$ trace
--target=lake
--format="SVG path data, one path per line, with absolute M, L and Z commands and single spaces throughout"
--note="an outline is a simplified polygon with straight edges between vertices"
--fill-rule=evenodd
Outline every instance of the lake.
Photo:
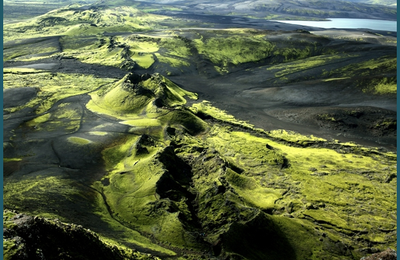
M 370 19 L 360 19 L 338 18 L 329 18 L 328 17 L 329 21 L 303 21 L 287 20 L 283 21 L 283 20 L 276 21 L 278 22 L 301 25 L 305 26 L 318 27 L 327 29 L 331 28 L 352 29 L 364 29 L 379 30 L 386 31 L 397 32 L 397 21 L 378 20 Z

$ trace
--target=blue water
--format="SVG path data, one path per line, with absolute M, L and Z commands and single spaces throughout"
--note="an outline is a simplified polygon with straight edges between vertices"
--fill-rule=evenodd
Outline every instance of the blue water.
M 345 29 L 364 29 L 379 30 L 386 31 L 397 32 L 397 21 L 378 20 L 368 19 L 360 19 L 338 18 L 329 18 L 328 17 L 329 21 L 296 21 L 292 20 L 282 21 L 280 20 L 276 22 L 280 22 L 294 24 L 306 26 L 317 27 L 328 29 L 332 28 Z

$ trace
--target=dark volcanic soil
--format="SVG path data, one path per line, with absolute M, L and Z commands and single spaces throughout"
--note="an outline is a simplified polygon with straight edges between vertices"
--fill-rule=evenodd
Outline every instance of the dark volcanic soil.
M 321 93 L 315 92 L 299 93 L 281 100 L 273 100 L 273 96 L 264 96 L 259 94 L 249 95 L 249 90 L 233 90 L 231 84 L 222 82 L 217 79 L 198 81 L 194 81 L 186 77 L 172 77 L 174 81 L 192 91 L 199 93 L 199 98 L 211 101 L 213 105 L 232 114 L 240 120 L 248 121 L 256 126 L 266 130 L 283 129 L 294 131 L 307 135 L 313 135 L 327 139 L 335 139 L 345 142 L 351 141 L 368 146 L 381 146 L 391 150 L 396 150 L 396 100 L 388 100 L 383 97 L 377 100 L 366 100 L 357 102 L 357 98 L 352 99 L 356 102 L 351 102 L 347 99 L 338 98 L 334 104 L 318 103 Z M 332 114 L 340 120 L 336 121 L 325 120 L 318 115 Z M 376 126 L 388 119 L 395 122 L 386 128 L 382 129 Z M 338 93 L 333 89 L 324 93 L 327 96 L 332 96 Z M 302 102 L 294 102 L 294 99 L 303 99 Z M 297 88 L 289 91 L 305 91 Z M 352 115 L 350 111 L 357 111 L 356 115 Z M 271 88 L 265 91 L 276 91 Z

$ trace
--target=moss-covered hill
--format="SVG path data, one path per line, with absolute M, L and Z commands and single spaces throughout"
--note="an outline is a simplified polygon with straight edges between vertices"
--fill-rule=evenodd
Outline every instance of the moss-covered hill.
M 80 224 L 125 247 L 138 248 L 162 257 L 186 256 L 193 259 L 212 255 L 218 258 L 273 259 L 281 258 L 288 259 L 351 259 L 363 256 L 372 250 L 382 250 L 396 245 L 396 154 L 361 147 L 353 144 L 341 144 L 318 138 L 301 136 L 283 131 L 266 132 L 238 121 L 204 102 L 185 105 L 187 97 L 196 97 L 160 75 L 141 75 L 129 74 L 119 81 L 106 84 L 87 95 L 76 95 L 58 100 L 51 109 L 40 115 L 25 116 L 5 142 L 5 154 L 4 203 L 6 207 Z M 11 115 L 4 121 L 6 125 L 19 120 Z
M 56 10 L 27 22 L 5 25 L 4 74 L 4 144 L 4 204 L 7 209 L 41 217 L 33 218 L 7 211 L 3 220 L 6 228 L 4 243 L 5 259 L 41 259 L 99 258 L 92 252 L 104 252 L 104 256 L 127 259 L 357 259 L 374 252 L 396 247 L 396 187 L 397 181 L 396 154 L 381 148 L 367 148 L 351 142 L 345 143 L 283 130 L 267 131 L 240 120 L 218 108 L 218 104 L 197 99 L 211 88 L 203 80 L 221 80 L 214 87 L 221 97 L 234 92 L 242 85 L 267 79 L 275 88 L 287 84 L 301 84 L 306 78 L 312 82 L 338 82 L 378 103 L 380 98 L 391 99 L 396 93 L 395 58 L 392 37 L 381 36 L 365 37 L 361 45 L 356 42 L 353 35 L 343 39 L 301 31 L 221 30 L 186 29 L 178 30 L 156 30 L 168 25 L 187 25 L 184 21 L 144 13 L 131 7 L 110 8 L 78 5 Z M 173 78 L 188 80 L 185 86 L 200 85 L 198 95 L 176 83 Z M 384 132 L 397 124 L 393 121 L 381 121 L 374 129 Z M 335 112 L 321 113 L 319 120 L 334 121 L 340 119 Z M 76 240 L 86 244 L 88 250 L 80 250 Z M 58 244 L 54 237 L 63 237 L 63 243 Z M 32 236 L 39 236 L 40 242 L 31 240 Z M 76 224 L 93 231 L 85 231 Z

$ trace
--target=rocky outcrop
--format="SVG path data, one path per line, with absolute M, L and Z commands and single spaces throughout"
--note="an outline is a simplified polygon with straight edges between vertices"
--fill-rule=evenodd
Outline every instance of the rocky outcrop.
M 124 251 L 115 246 L 111 246 L 104 243 L 96 233 L 79 225 L 63 223 L 57 220 L 51 220 L 39 217 L 34 217 L 23 214 L 19 214 L 14 211 L 4 210 L 4 234 L 3 239 L 4 259 L 18 260 L 61 259 L 65 260 L 70 259 L 102 259 L 106 260 L 133 259 L 158 259 L 136 253 Z
M 373 254 L 369 256 L 361 258 L 361 260 L 396 260 L 397 258 L 397 252 L 394 250 L 390 248 L 388 248 L 388 249 L 382 252 Z

